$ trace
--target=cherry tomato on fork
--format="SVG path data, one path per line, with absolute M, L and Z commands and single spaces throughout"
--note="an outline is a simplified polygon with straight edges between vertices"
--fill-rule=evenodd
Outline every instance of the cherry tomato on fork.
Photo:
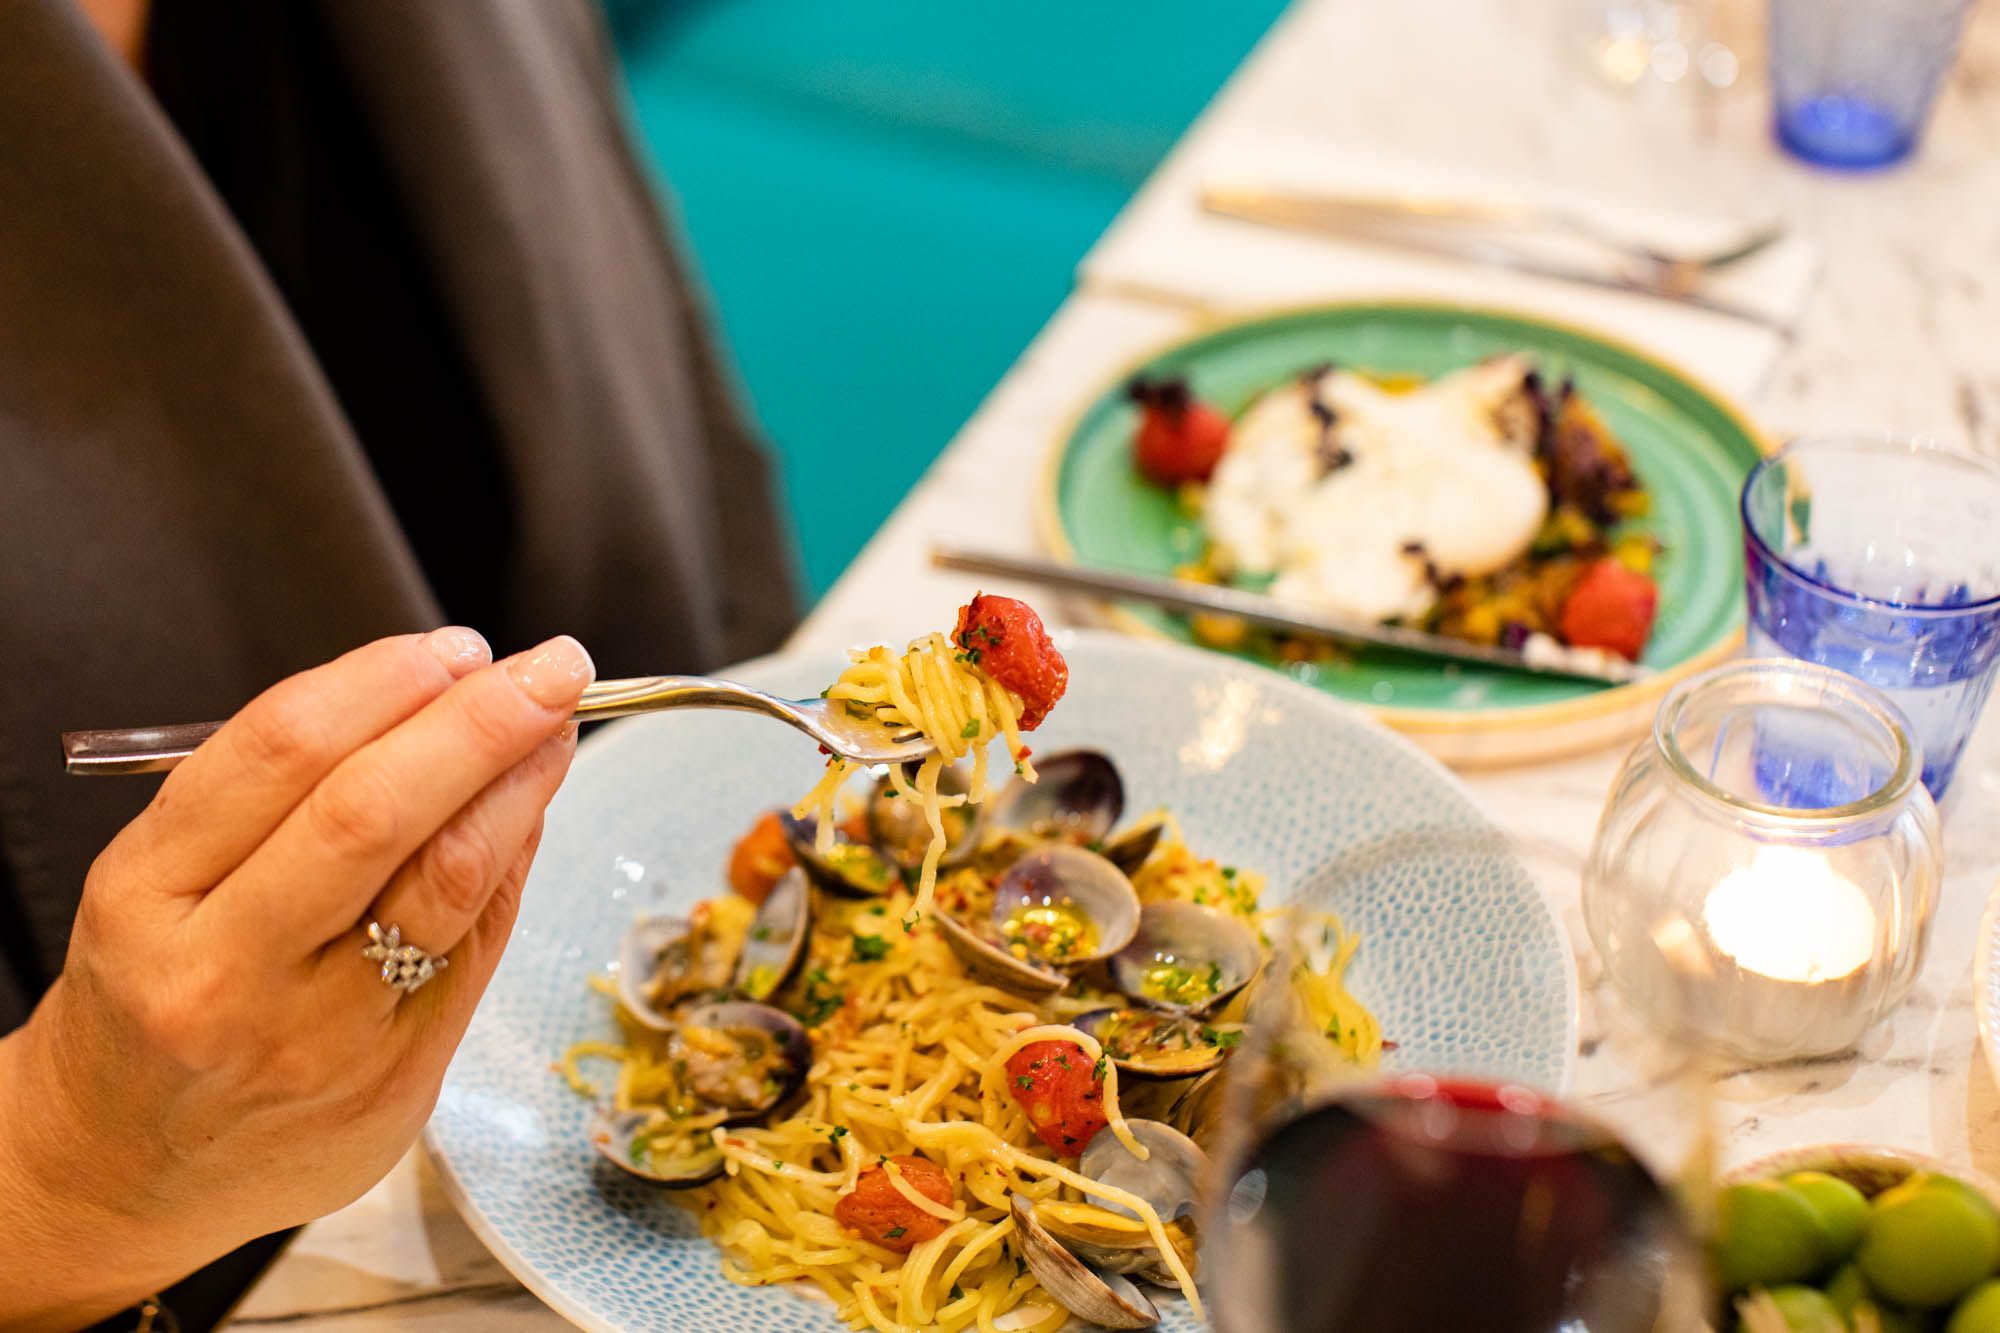
M 967 654 L 992 680 L 1022 699 L 1021 730 L 1035 728 L 1066 691 L 1068 672 L 1066 661 L 1055 647 L 1037 614 L 1024 602 L 1003 596 L 979 594 L 960 610 L 952 640 L 961 653 Z

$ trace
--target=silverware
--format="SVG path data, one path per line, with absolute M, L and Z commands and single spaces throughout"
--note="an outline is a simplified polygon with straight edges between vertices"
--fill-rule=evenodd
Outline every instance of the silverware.
M 1429 656 L 1542 675 L 1624 685 L 1650 676 L 1647 668 L 1592 651 L 1587 658 L 1573 649 L 1560 649 L 1546 658 L 1504 648 L 1473 643 L 1404 627 L 1367 622 L 1301 607 L 1244 590 L 1127 572 L 1073 567 L 1046 560 L 934 546 L 930 558 L 935 567 L 1014 579 L 1068 591 L 1120 599 L 1144 601 L 1182 612 L 1226 615 L 1289 633 L 1408 651 Z
M 1202 208 L 1217 215 L 1279 227 L 1360 238 L 1443 256 L 1683 303 L 1774 328 L 1785 327 L 1776 315 L 1705 294 L 1698 287 L 1706 276 L 1759 253 L 1783 237 L 1784 229 L 1775 223 L 1755 229 L 1725 246 L 1701 253 L 1671 253 L 1616 234 L 1579 214 L 1530 206 L 1494 205 L 1419 196 L 1384 198 L 1286 193 L 1230 187 L 1211 187 L 1202 191 Z M 1526 251 L 1480 228 L 1533 228 L 1563 232 L 1589 240 L 1618 259 L 1618 268 L 1600 270 Z
M 658 676 L 598 681 L 586 688 L 571 717 L 579 723 L 681 709 L 729 709 L 762 713 L 801 730 L 830 753 L 864 766 L 923 759 L 934 749 L 914 728 L 896 729 L 863 716 L 848 713 L 842 701 L 821 698 L 794 700 L 780 698 L 732 681 L 692 676 Z M 172 768 L 224 725 L 220 721 L 155 727 L 65 732 L 61 737 L 66 769 L 71 774 L 104 775 L 161 772 Z

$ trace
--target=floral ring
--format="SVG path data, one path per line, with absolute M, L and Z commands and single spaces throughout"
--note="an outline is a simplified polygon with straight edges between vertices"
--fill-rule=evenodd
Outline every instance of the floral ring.
M 416 946 L 402 943 L 399 926 L 391 924 L 386 930 L 377 922 L 371 920 L 367 927 L 369 943 L 362 948 L 363 957 L 380 964 L 380 975 L 383 982 L 404 995 L 412 994 L 449 965 L 449 959 L 441 955 L 434 955 Z

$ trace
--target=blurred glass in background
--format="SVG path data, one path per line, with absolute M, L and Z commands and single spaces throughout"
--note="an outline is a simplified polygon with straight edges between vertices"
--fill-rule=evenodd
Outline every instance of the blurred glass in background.
M 1955 56 L 1969 0 L 1770 0 L 1769 54 L 1776 132 L 1781 143 L 1796 156 L 1815 164 L 1848 168 L 1879 167 L 1904 159 L 1918 142 L 1943 80 Z

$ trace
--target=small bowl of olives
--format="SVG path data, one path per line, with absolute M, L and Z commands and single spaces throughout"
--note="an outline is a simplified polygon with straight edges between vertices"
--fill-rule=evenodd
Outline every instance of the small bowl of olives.
M 1786 1150 L 1725 1173 L 1719 1188 L 1711 1253 L 1718 1284 L 1726 1292 L 1726 1333 L 2000 1333 L 2000 1193 L 1991 1183 L 1922 1155 L 1887 1148 L 1834 1144 Z

